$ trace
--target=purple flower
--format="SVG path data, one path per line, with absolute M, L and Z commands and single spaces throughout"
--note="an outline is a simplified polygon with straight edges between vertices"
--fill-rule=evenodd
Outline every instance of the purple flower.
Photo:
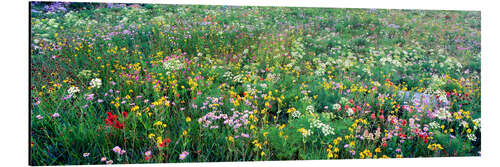
M 56 118 L 60 116 L 59 113 L 54 113 L 52 116 L 52 118 Z

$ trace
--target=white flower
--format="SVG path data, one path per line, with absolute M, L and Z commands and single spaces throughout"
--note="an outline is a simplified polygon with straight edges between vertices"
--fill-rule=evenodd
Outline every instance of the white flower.
M 92 79 L 90 83 L 89 83 L 92 88 L 100 88 L 102 84 L 102 83 L 101 79 L 97 78 L 93 78 L 95 79 Z
M 311 128 L 315 128 L 320 129 L 323 134 L 325 135 L 323 136 L 333 135 L 335 134 L 334 129 L 334 128 L 324 123 L 319 120 L 315 119 L 312 119 L 311 122 L 310 126 Z
M 308 107 L 307 105 L 306 111 L 310 113 L 313 113 L 314 111 L 314 106 L 310 105 Z
M 70 95 L 72 95 L 81 91 L 80 90 L 78 87 L 73 86 L 71 87 L 67 90 Z
M 300 111 L 296 110 L 293 112 L 292 113 L 292 117 L 295 118 L 299 118 L 301 115 Z
M 166 74 L 168 75 L 174 70 L 178 70 L 184 68 L 184 63 L 179 60 L 176 58 L 171 58 L 169 59 L 163 63 L 163 67 L 167 70 Z
M 444 108 L 440 108 L 438 111 L 437 116 L 439 119 L 443 120 L 448 118 L 452 115 Z
M 473 134 L 468 134 L 467 136 L 469 140 L 474 141 L 478 140 L 477 139 L 477 137 Z
M 337 103 L 338 104 L 334 104 L 333 107 L 334 110 L 339 110 L 341 107 L 341 105 Z
M 436 122 L 433 122 L 429 123 L 429 125 L 431 129 L 435 129 L 439 128 L 439 124 Z
M 348 116 L 352 116 L 354 113 L 355 112 L 351 109 L 353 108 L 348 108 L 347 110 Z

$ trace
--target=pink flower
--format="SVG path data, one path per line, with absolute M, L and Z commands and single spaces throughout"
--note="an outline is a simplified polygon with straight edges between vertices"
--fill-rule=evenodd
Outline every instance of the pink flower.
M 40 120 L 43 119 L 43 116 L 39 115 L 37 115 L 36 118 Z
M 103 162 L 107 160 L 107 158 L 106 157 L 102 157 L 101 160 L 101 162 Z
M 115 146 L 112 150 L 117 153 L 120 153 L 122 151 L 120 147 L 119 146 Z
M 106 161 L 106 164 L 113 164 L 113 160 L 108 160 L 110 161 Z
M 88 157 L 90 154 L 91 153 L 83 153 L 83 157 Z
M 241 136 L 242 137 L 249 138 L 249 134 L 242 133 Z
M 185 151 L 183 152 L 179 155 L 179 159 L 182 160 L 184 160 L 189 154 L 189 152 Z
M 52 118 L 56 118 L 60 116 L 58 113 L 54 113 L 52 116 Z

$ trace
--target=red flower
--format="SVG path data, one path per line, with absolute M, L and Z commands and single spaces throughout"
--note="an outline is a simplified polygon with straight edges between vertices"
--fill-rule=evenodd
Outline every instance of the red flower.
M 122 125 L 118 120 L 116 120 L 114 126 L 114 128 L 121 129 L 125 128 L 124 127 L 123 123 Z
M 171 140 L 172 139 L 168 138 L 164 140 L 163 141 L 163 142 L 158 145 L 161 147 L 167 147 L 168 145 L 171 141 Z
M 113 126 L 115 128 L 119 129 L 123 129 L 124 127 L 124 125 L 122 124 L 117 120 L 118 116 L 114 114 L 111 114 L 110 112 L 106 112 L 107 116 L 105 119 L 105 124 L 108 126 Z
M 128 116 L 128 114 L 125 110 L 122 114 L 124 118 L 127 118 Z
M 371 116 L 372 119 L 376 119 L 376 117 L 375 113 L 372 113 Z

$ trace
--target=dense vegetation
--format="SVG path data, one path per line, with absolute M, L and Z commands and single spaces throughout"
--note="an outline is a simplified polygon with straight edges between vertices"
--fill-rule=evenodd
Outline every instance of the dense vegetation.
M 465 156 L 479 156 L 481 151 L 480 13 L 469 11 L 444 11 L 257 7 L 206 6 L 188 5 L 53 3 L 31 2 L 31 57 L 30 164 L 36 165 L 185 162 L 375 158 Z

